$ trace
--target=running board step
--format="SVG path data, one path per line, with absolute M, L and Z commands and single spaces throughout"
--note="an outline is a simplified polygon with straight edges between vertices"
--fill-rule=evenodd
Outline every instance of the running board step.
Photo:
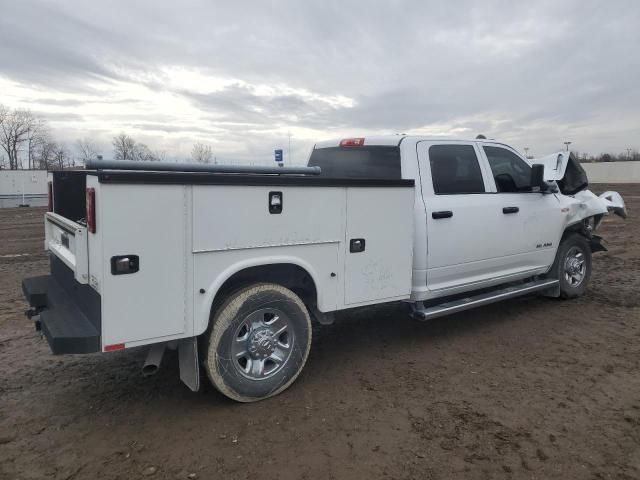
M 481 306 L 516 297 L 539 291 L 550 289 L 558 286 L 560 282 L 556 279 L 546 279 L 533 281 L 522 284 L 508 286 L 487 292 L 455 300 L 432 306 L 425 307 L 423 302 L 417 302 L 411 305 L 413 309 L 412 316 L 418 320 L 424 321 Z

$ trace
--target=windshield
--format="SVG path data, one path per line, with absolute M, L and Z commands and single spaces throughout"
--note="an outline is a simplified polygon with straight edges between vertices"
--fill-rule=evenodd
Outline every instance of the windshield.
M 396 146 L 366 146 L 362 147 L 336 147 L 313 149 L 308 165 L 321 167 L 321 177 L 346 178 L 391 179 L 401 179 L 400 149 Z

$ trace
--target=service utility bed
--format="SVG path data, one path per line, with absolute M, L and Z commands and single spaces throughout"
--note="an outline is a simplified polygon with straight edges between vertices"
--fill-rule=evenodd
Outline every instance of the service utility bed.
M 312 301 L 318 314 L 386 301 L 407 300 L 411 294 L 414 180 L 340 179 L 301 175 L 245 174 L 189 172 L 92 170 L 49 173 L 53 199 L 52 211 L 45 215 L 46 246 L 51 258 L 51 275 L 25 279 L 22 287 L 54 354 L 105 351 L 195 337 L 206 331 L 215 297 L 230 278 L 250 268 L 290 266 L 308 275 L 318 296 Z

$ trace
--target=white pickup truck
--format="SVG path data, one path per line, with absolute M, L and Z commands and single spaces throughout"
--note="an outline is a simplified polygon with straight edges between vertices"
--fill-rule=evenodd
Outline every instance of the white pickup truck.
M 532 292 L 565 298 L 582 295 L 591 274 L 591 253 L 605 248 L 594 230 L 609 211 L 626 216 L 624 201 L 615 191 L 598 196 L 588 191 L 585 173 L 569 153 L 559 153 L 530 163 L 509 146 L 488 140 L 447 140 L 410 136 L 390 136 L 317 143 L 306 167 L 289 168 L 213 166 L 101 161 L 90 162 L 86 170 L 49 173 L 49 212 L 45 214 L 46 248 L 50 255 L 50 275 L 24 279 L 23 290 L 31 308 L 27 312 L 45 336 L 54 354 L 106 352 L 144 346 L 150 349 L 143 371 L 151 374 L 158 368 L 165 348 L 178 349 L 181 379 L 195 392 L 201 385 L 201 370 L 218 390 L 235 401 L 250 402 L 276 395 L 288 387 L 300 373 L 309 355 L 313 321 L 330 325 L 336 311 L 386 302 L 407 302 L 415 319 L 424 320 Z

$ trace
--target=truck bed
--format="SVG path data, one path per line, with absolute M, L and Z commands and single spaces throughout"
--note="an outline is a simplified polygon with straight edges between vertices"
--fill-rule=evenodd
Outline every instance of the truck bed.
M 66 195 L 54 197 L 54 212 L 46 215 L 47 247 L 52 257 L 52 277 L 56 269 L 74 280 L 70 288 L 58 288 L 59 279 L 49 278 L 47 296 L 52 299 L 41 316 L 42 327 L 55 353 L 75 353 L 94 345 L 97 331 L 100 351 L 111 350 L 115 345 L 128 347 L 197 336 L 206 331 L 214 298 L 229 279 L 249 268 L 264 266 L 275 269 L 290 264 L 309 274 L 318 295 L 313 304 L 321 313 L 382 302 L 408 299 L 411 293 L 414 180 L 357 179 L 327 178 L 323 176 L 149 171 L 93 170 L 59 177 L 70 188 Z M 77 201 L 85 187 L 95 192 L 96 232 L 87 231 L 86 210 L 67 203 Z M 90 314 L 77 306 L 81 299 L 70 294 L 87 288 L 96 294 L 99 312 Z M 124 274 L 113 269 L 116 258 L 136 258 L 137 268 Z M 78 339 L 74 347 L 55 341 L 54 336 Z M 280 208 L 272 209 L 270 203 L 275 194 L 280 200 Z M 60 317 L 71 317 L 62 333 Z M 54 195 L 59 178 L 53 173 Z

